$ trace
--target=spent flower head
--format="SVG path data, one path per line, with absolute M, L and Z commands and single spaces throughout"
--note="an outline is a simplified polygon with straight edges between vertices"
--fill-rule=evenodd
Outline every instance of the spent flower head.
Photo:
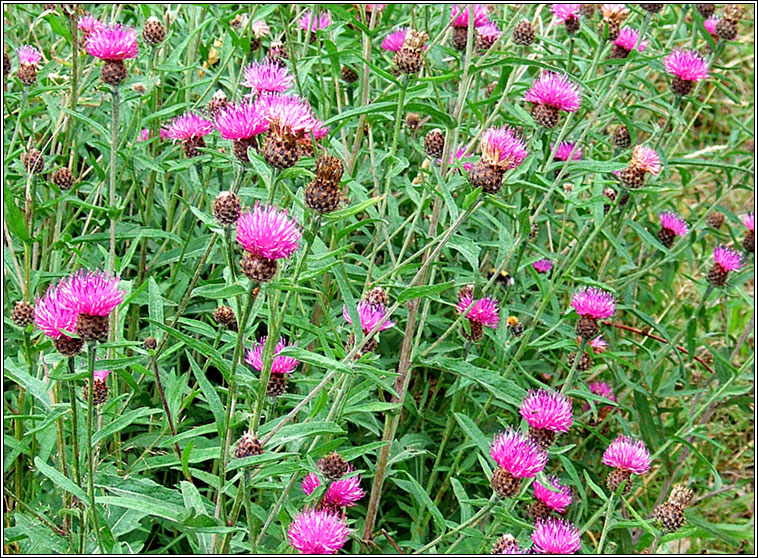
M 635 145 L 630 162 L 629 166 L 654 175 L 658 175 L 662 169 L 662 165 L 660 157 L 656 150 L 642 145 Z
M 525 144 L 520 137 L 516 134 L 514 130 L 507 126 L 497 128 L 490 128 L 483 133 L 481 139 L 482 161 L 489 166 L 502 170 L 512 169 L 518 167 L 528 155 Z

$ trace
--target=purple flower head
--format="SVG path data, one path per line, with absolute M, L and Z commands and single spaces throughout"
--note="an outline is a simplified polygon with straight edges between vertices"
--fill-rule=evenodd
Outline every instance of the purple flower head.
M 19 61 L 22 66 L 32 66 L 36 67 L 42 59 L 42 55 L 37 49 L 30 45 L 23 45 L 17 49 L 17 53 Z
M 319 120 L 314 118 L 313 127 L 311 131 L 313 134 L 315 140 L 321 139 L 327 135 L 330 129 L 325 125 L 325 123 Z
M 559 23 L 564 23 L 569 20 L 578 18 L 581 7 L 581 4 L 552 4 L 550 8 L 556 22 Z
M 594 394 L 615 402 L 616 400 L 612 387 L 608 384 L 604 382 L 593 382 L 588 385 L 590 392 Z M 584 406 L 584 412 L 591 410 L 590 404 L 587 401 Z M 613 410 L 615 408 L 610 406 L 606 406 L 601 409 Z
M 205 136 L 212 132 L 214 128 L 213 124 L 201 116 L 192 112 L 188 111 L 173 120 L 166 130 L 166 137 L 175 140 L 180 140 L 184 141 Z
M 455 152 L 451 151 L 449 158 L 449 164 L 451 167 L 455 165 L 457 161 L 469 157 L 466 151 L 465 147 L 459 147 Z M 461 164 L 463 168 L 466 172 L 467 171 L 474 167 L 473 163 L 465 162 Z M 437 161 L 437 165 L 442 163 L 442 159 L 438 157 Z
M 357 305 L 357 309 L 362 329 L 365 334 L 374 329 L 376 325 L 382 323 L 378 331 L 383 331 L 394 327 L 395 323 L 389 320 L 384 307 L 381 305 L 373 305 L 362 299 Z M 346 305 L 343 305 L 343 317 L 348 324 L 352 325 L 352 320 L 350 316 Z
M 95 316 L 108 316 L 123 300 L 124 292 L 118 287 L 119 279 L 104 272 L 86 270 L 82 269 L 59 284 L 66 306 L 77 313 Z
M 87 36 L 94 31 L 104 28 L 106 25 L 97 19 L 90 15 L 86 15 L 79 18 L 77 22 L 78 30 Z
M 570 505 L 573 499 L 573 491 L 569 486 L 561 484 L 559 480 L 553 476 L 548 476 L 549 483 L 559 492 L 556 492 L 538 482 L 537 480 L 533 481 L 533 486 L 535 498 L 557 513 L 563 514 L 568 506 Z
M 534 545 L 534 549 L 537 553 L 563 555 L 576 553 L 581 547 L 581 536 L 579 530 L 571 523 L 565 519 L 550 517 L 546 519 L 539 519 L 536 524 L 531 536 Z
M 269 130 L 269 122 L 261 112 L 251 103 L 242 102 L 242 103 L 231 104 L 217 115 L 215 122 L 216 128 L 220 131 L 222 138 L 226 139 L 237 140 L 248 139 Z
M 607 318 L 613 315 L 615 311 L 615 299 L 610 293 L 593 287 L 579 288 L 574 294 L 572 298 L 571 305 L 580 316 L 589 316 L 596 319 L 602 319 Z
M 521 415 L 532 428 L 560 432 L 567 432 L 572 424 L 572 409 L 571 404 L 567 397 L 557 392 L 540 389 L 536 391 L 530 390 L 522 402 L 519 410 Z
M 289 89 L 294 79 L 293 75 L 289 73 L 288 69 L 271 62 L 263 62 L 261 63 L 256 61 L 244 69 L 244 78 L 243 85 L 253 89 L 255 93 L 272 92 L 276 92 L 280 93 Z
M 481 323 L 482 325 L 493 329 L 497 328 L 499 321 L 499 312 L 498 301 L 493 297 L 487 297 L 474 301 L 471 293 L 467 291 L 463 295 L 459 297 L 457 308 L 458 313 L 464 314 L 467 319 Z M 470 305 L 471 307 L 467 312 Z
M 623 27 L 620 31 L 618 36 L 614 42 L 615 45 L 631 52 L 636 47 L 639 52 L 643 52 L 649 44 L 649 41 L 644 39 L 638 42 L 640 35 L 638 31 L 630 27 Z
M 47 336 L 53 339 L 56 339 L 65 334 L 60 330 L 64 330 L 73 333 L 76 329 L 77 312 L 71 309 L 67 306 L 59 285 L 57 286 L 50 286 L 43 297 L 37 299 L 34 309 L 34 318 L 36 326 Z
M 639 475 L 647 473 L 650 468 L 650 454 L 644 443 L 640 440 L 636 440 L 630 437 L 622 435 L 616 438 L 608 447 L 605 451 L 602 458 L 603 464 Z
M 714 41 L 718 41 L 718 36 L 716 32 L 716 26 L 720 20 L 719 15 L 713 15 L 702 22 L 705 28 L 714 40 Z
M 667 229 L 673 232 L 675 236 L 685 236 L 688 232 L 688 225 L 681 217 L 674 213 L 668 210 L 658 214 L 662 228 Z
M 298 224 L 290 218 L 286 210 L 280 210 L 275 207 L 268 206 L 264 207 L 260 202 L 256 202 L 251 212 L 244 213 L 237 222 L 236 235 L 237 240 L 245 250 L 256 256 L 274 260 L 288 257 L 298 249 L 298 241 L 302 235 Z
M 511 128 L 505 126 L 498 128 L 490 128 L 483 133 L 481 141 L 482 159 L 487 165 L 495 167 L 502 170 L 508 170 L 518 167 L 524 160 L 527 156 L 526 146 Z
M 151 130 L 144 128 L 139 134 L 136 141 L 137 143 L 144 142 L 151 138 L 152 136 Z M 168 132 L 165 128 L 160 128 L 160 139 L 168 139 Z
M 465 5 L 462 7 L 456 4 L 452 7 L 451 19 L 453 27 L 467 27 L 469 22 L 470 8 L 473 8 L 474 20 L 474 27 L 479 27 L 488 23 L 487 5 L 481 4 Z
M 399 52 L 403 45 L 409 28 L 402 28 L 389 34 L 382 40 L 381 47 L 390 52 Z
M 90 34 L 87 40 L 86 47 L 88 54 L 103 60 L 122 60 L 135 58 L 138 53 L 137 33 L 133 28 L 120 25 L 110 25 L 94 29 Z
M 272 129 L 282 133 L 286 133 L 297 136 L 309 133 L 318 122 L 307 102 L 296 95 L 282 95 L 269 93 L 260 95 L 255 104 L 257 110 L 269 122 Z
M 95 370 L 93 374 L 96 380 L 105 381 L 110 373 L 111 373 L 111 370 Z
M 538 273 L 545 274 L 549 273 L 553 268 L 553 264 L 551 260 L 547 259 L 540 259 L 532 264 L 534 268 Z
M 497 462 L 499 466 L 507 471 L 513 476 L 519 478 L 527 478 L 534 477 L 543 470 L 547 462 L 548 456 L 529 438 L 522 436 L 521 433 L 509 426 L 505 431 L 496 435 L 490 449 L 491 457 Z
M 349 536 L 349 530 L 339 516 L 331 511 L 323 510 L 319 511 L 313 510 L 306 510 L 295 516 L 288 530 L 289 543 L 303 554 L 335 554 L 343 547 Z
M 741 218 L 742 223 L 749 231 L 754 232 L 754 212 L 751 212 L 741 217 L 743 218 Z
M 306 476 L 301 485 L 303 492 L 307 495 L 311 494 L 320 486 L 320 482 L 317 475 L 315 473 L 311 473 Z
M 708 64 L 696 51 L 690 51 L 675 49 L 672 53 L 667 56 L 664 61 L 664 66 L 667 72 L 685 81 L 698 81 L 709 77 Z
M 737 251 L 729 248 L 722 244 L 720 244 L 714 248 L 713 256 L 716 263 L 722 267 L 726 271 L 737 271 L 741 266 L 741 254 Z
M 318 18 L 313 17 L 312 12 L 308 11 L 303 15 L 299 21 L 300 28 L 304 30 L 313 32 L 325 29 L 331 24 L 330 14 L 324 11 L 319 14 Z
M 630 166 L 655 175 L 658 175 L 662 169 L 662 165 L 660 157 L 654 149 L 641 145 L 636 145 L 633 149 L 632 157 L 630 161 Z
M 251 30 L 253 34 L 256 38 L 261 38 L 270 34 L 270 28 L 264 20 L 257 20 L 251 24 Z
M 365 493 L 360 486 L 361 477 L 358 474 L 353 476 L 344 478 L 331 482 L 323 497 L 322 502 L 334 507 L 351 507 L 356 505 L 359 500 L 365 496 Z M 321 484 L 316 473 L 310 473 L 304 480 L 302 484 L 303 492 L 309 495 Z M 352 466 L 348 466 L 348 473 L 353 471 Z
M 567 112 L 576 112 L 580 107 L 581 103 L 579 87 L 567 79 L 566 74 L 559 74 L 552 72 L 544 72 L 534 83 L 524 96 L 525 100 L 529 102 L 551 106 Z
M 555 152 L 555 159 L 560 161 L 573 160 L 579 160 L 582 158 L 583 152 L 580 147 L 576 147 L 576 143 L 566 142 L 562 142 Z M 551 150 L 555 148 L 555 144 L 551 145 Z
M 292 372 L 301 362 L 294 358 L 286 356 L 276 356 L 283 350 L 288 347 L 295 347 L 296 344 L 289 345 L 283 338 L 280 338 L 275 347 L 271 372 L 275 374 L 287 374 Z M 259 341 L 254 344 L 253 348 L 248 350 L 246 354 L 246 362 L 258 371 L 262 371 L 263 367 L 262 357 L 264 347 L 267 337 L 263 336 Z
M 502 32 L 495 22 L 489 22 L 475 28 L 479 37 L 486 41 L 486 43 L 491 44 L 498 40 L 502 34 Z
M 595 354 L 601 354 L 605 352 L 607 348 L 607 343 L 600 334 L 599 336 L 591 340 L 589 344 Z

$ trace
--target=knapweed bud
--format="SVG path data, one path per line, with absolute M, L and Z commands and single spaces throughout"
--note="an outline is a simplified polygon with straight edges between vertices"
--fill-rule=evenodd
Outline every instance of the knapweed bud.
M 248 431 L 238 440 L 236 449 L 235 447 L 234 457 L 238 459 L 252 456 L 261 455 L 263 452 L 263 447 L 256 434 Z
M 514 29 L 512 36 L 514 43 L 521 46 L 526 46 L 531 45 L 534 41 L 535 35 L 534 30 L 531 24 L 528 20 L 522 20 Z
M 231 226 L 236 224 L 241 214 L 241 202 L 239 196 L 233 192 L 225 191 L 219 193 L 213 204 L 213 210 L 214 216 L 218 223 L 224 226 Z
M 68 168 L 63 167 L 58 169 L 53 173 L 52 178 L 52 182 L 62 190 L 67 190 L 71 188 L 74 182 L 74 178 L 71 172 Z
M 441 158 L 443 153 L 445 139 L 444 135 L 440 129 L 436 128 L 427 133 L 424 140 L 424 152 L 431 158 Z
M 357 81 L 359 77 L 358 73 L 353 69 L 348 66 L 342 66 L 341 71 L 341 79 L 347 83 L 351 84 Z
M 149 350 L 155 350 L 157 347 L 157 339 L 151 336 L 146 338 L 145 339 L 143 345 L 144 349 Z
M 153 46 L 162 42 L 166 36 L 166 29 L 162 22 L 156 16 L 151 16 L 144 24 L 142 36 L 146 44 Z
M 15 303 L 11 316 L 13 322 L 18 326 L 24 328 L 31 323 L 34 317 L 34 309 L 29 303 L 23 300 L 20 300 Z
M 402 73 L 411 75 L 419 72 L 423 66 L 423 52 L 424 46 L 429 36 L 424 32 L 410 29 L 406 35 L 402 48 L 394 55 L 393 60 L 398 68 Z
M 29 151 L 21 156 L 21 160 L 25 168 L 29 174 L 42 174 L 44 171 L 44 158 L 39 150 L 32 148 Z
M 320 459 L 317 463 L 319 471 L 327 478 L 331 480 L 337 480 L 343 477 L 348 470 L 349 465 L 338 452 L 333 452 Z

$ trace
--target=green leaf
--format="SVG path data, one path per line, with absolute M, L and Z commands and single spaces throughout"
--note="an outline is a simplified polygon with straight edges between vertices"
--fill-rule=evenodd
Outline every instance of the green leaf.
M 17 206 L 14 198 L 5 184 L 3 186 L 3 196 L 6 219 L 6 223 L 10 232 L 19 238 L 24 242 L 29 242 L 32 240 L 27 232 L 25 220 L 20 210 Z
M 66 477 L 56 469 L 47 465 L 45 462 L 38 457 L 34 457 L 35 468 L 52 481 L 54 486 L 62 488 L 75 496 L 82 501 L 89 505 L 89 497 L 85 491 L 74 483 L 73 481 Z
M 432 360 L 432 364 L 438 365 L 441 369 L 453 371 L 480 384 L 497 398 L 510 404 L 518 407 L 526 394 L 526 390 L 518 386 L 512 381 L 501 377 L 491 371 L 477 367 L 468 362 L 464 362 L 459 359 L 440 357 Z
M 470 439 L 475 442 L 478 447 L 480 452 L 484 455 L 488 455 L 490 450 L 490 445 L 489 441 L 476 424 L 467 416 L 461 413 L 454 413 L 454 418 L 461 428 Z
M 65 107 L 61 107 L 61 110 L 65 113 L 83 122 L 89 126 L 94 131 L 99 135 L 102 141 L 109 141 L 110 135 L 106 129 L 101 125 L 93 120 L 87 117 L 80 113 L 71 110 Z
M 140 418 L 156 413 L 161 412 L 157 409 L 144 408 L 137 409 L 130 411 L 104 426 L 104 427 L 93 434 L 92 439 L 93 444 L 96 444 L 117 432 L 119 432 Z
M 416 499 L 433 517 L 439 531 L 441 532 L 446 529 L 446 523 L 443 515 L 439 509 L 434 503 L 432 499 L 422 486 L 406 471 L 401 471 L 409 480 L 405 481 L 393 477 L 393 481 L 404 490 L 411 493 Z
M 157 284 L 153 276 L 150 276 L 148 282 L 148 293 L 149 299 L 148 310 L 150 319 L 157 323 L 164 323 L 164 316 L 162 298 Z M 154 325 L 151 329 L 151 333 L 153 337 L 157 337 L 157 331 Z
M 455 284 L 455 281 L 451 281 L 444 283 L 432 285 L 411 287 L 407 288 L 400 292 L 397 299 L 398 303 L 403 303 L 418 298 L 425 297 L 437 294 L 453 288 Z
M 200 368 L 191 354 L 187 353 L 186 355 L 191 367 L 193 373 L 200 387 L 201 391 L 207 402 L 214 417 L 219 438 L 224 438 L 226 416 L 224 408 L 218 394 Z
M 370 207 L 380 202 L 386 195 L 381 195 L 343 209 L 325 215 L 326 221 L 333 221 L 346 218 L 365 211 Z
M 189 347 L 210 358 L 213 363 L 225 376 L 229 375 L 228 363 L 217 350 L 207 343 L 185 334 L 165 324 L 156 322 L 151 319 L 148 321 L 154 324 L 163 330 L 167 332 L 173 337 L 183 342 Z
M 191 478 L 188 467 L 189 461 L 194 445 L 194 440 L 191 440 L 182 451 L 181 456 L 181 467 L 185 478 Z

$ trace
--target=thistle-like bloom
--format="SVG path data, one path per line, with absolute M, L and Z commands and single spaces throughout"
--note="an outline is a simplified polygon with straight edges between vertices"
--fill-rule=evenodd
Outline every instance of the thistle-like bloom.
M 465 289 L 459 297 L 457 308 L 457 312 L 464 315 L 468 319 L 489 328 L 496 329 L 499 322 L 499 310 L 497 298 L 491 297 L 485 297 L 474 302 L 472 293 L 469 289 Z
M 171 139 L 184 141 L 203 137 L 213 131 L 214 127 L 212 123 L 199 115 L 192 112 L 188 111 L 173 120 L 166 130 L 165 135 Z
M 124 291 L 119 288 L 119 279 L 110 275 L 103 271 L 92 271 L 82 269 L 59 284 L 65 306 L 79 314 L 91 316 L 108 316 L 123 300 Z
M 722 244 L 715 247 L 713 253 L 714 261 L 726 272 L 738 270 L 741 266 L 741 254 L 737 251 L 729 248 Z
M 607 349 L 607 342 L 603 339 L 602 335 L 601 335 L 591 340 L 589 344 L 595 354 L 600 354 L 604 353 Z
M 490 449 L 491 456 L 498 464 L 515 478 L 529 478 L 534 477 L 543 470 L 547 462 L 548 456 L 534 442 L 509 426 L 505 431 L 496 435 Z
M 534 549 L 537 553 L 562 555 L 569 554 L 573 554 L 580 550 L 581 546 L 581 536 L 579 530 L 571 523 L 565 519 L 550 517 L 538 520 L 532 533 L 531 537 L 534 544 Z
M 395 322 L 389 321 L 385 308 L 381 305 L 374 305 L 362 299 L 357 305 L 357 309 L 363 332 L 366 334 L 375 328 L 377 324 L 381 324 L 378 331 L 383 331 L 391 328 L 395 326 Z M 343 317 L 348 324 L 352 325 L 352 319 L 349 314 L 347 306 L 343 304 Z
M 295 77 L 290 74 L 287 68 L 271 62 L 255 62 L 251 65 L 247 66 L 244 70 L 244 78 L 243 85 L 252 88 L 256 93 L 271 92 L 276 92 L 280 93 L 289 89 Z
M 403 45 L 409 29 L 407 28 L 402 28 L 389 34 L 385 37 L 381 44 L 382 48 L 390 52 L 399 52 Z
M 578 289 L 572 297 L 571 305 L 580 316 L 588 316 L 597 319 L 604 319 L 613 315 L 615 311 L 615 299 L 611 293 L 592 287 Z
M 607 3 L 609 4 L 601 4 L 600 8 L 604 19 L 613 19 L 611 20 L 621 21 L 627 17 L 629 13 L 629 9 L 622 4 Z
M 521 404 L 519 411 L 521 415 L 533 429 L 548 430 L 554 432 L 567 432 L 572 424 L 572 409 L 571 404 L 567 397 L 559 392 L 540 389 L 536 391 L 530 390 Z
M 254 36 L 259 39 L 270 34 L 270 28 L 264 20 L 257 20 L 251 24 L 251 30 Z
M 288 530 L 288 537 L 291 545 L 304 554 L 335 554 L 343 547 L 349 536 L 349 530 L 337 514 L 327 510 L 306 510 L 295 516 Z
M 292 372 L 300 363 L 297 359 L 287 356 L 276 356 L 287 347 L 295 347 L 296 344 L 288 345 L 284 338 L 280 338 L 275 347 L 271 372 L 275 374 L 287 374 Z M 266 335 L 254 344 L 253 348 L 247 351 L 245 361 L 258 371 L 262 371 L 263 367 L 263 363 L 262 359 L 264 346 L 267 338 Z
M 138 143 L 146 141 L 152 137 L 152 133 L 150 129 L 144 128 L 139 134 L 136 141 Z M 159 135 L 162 140 L 168 138 L 168 132 L 165 128 L 160 128 Z
M 481 4 L 466 5 L 462 7 L 456 4 L 452 7 L 451 19 L 453 27 L 468 27 L 470 11 L 473 7 L 474 27 L 479 27 L 488 23 L 487 5 Z
M 660 157 L 654 149 L 641 145 L 636 145 L 633 149 L 632 157 L 629 166 L 631 167 L 653 175 L 658 175 L 662 169 L 662 165 Z
M 667 210 L 658 214 L 662 228 L 666 229 L 676 236 L 685 236 L 688 232 L 688 225 L 679 215 Z
M 581 4 L 552 4 L 550 8 L 556 22 L 557 23 L 564 23 L 569 20 L 578 19 L 580 14 Z
M 559 74 L 552 72 L 544 72 L 534 83 L 525 95 L 525 100 L 529 102 L 541 105 L 545 105 L 567 112 L 575 112 L 579 109 L 581 104 L 580 93 L 578 86 L 571 82 L 565 74 Z
M 50 286 L 45 294 L 42 298 L 37 298 L 34 309 L 34 318 L 36 326 L 48 337 L 56 339 L 64 335 L 63 330 L 73 333 L 76 329 L 76 324 L 77 312 L 73 310 L 67 305 L 59 286 Z
M 135 58 L 138 53 L 137 33 L 133 28 L 120 25 L 111 25 L 98 28 L 91 32 L 88 38 L 86 46 L 87 53 L 97 58 L 104 60 L 123 60 Z
M 504 171 L 518 167 L 524 160 L 527 156 L 526 145 L 516 134 L 511 128 L 504 126 L 499 128 L 491 128 L 485 131 L 482 135 L 481 143 L 482 157 L 482 162 L 490 167 Z
M 551 260 L 547 259 L 542 259 L 532 263 L 533 267 L 538 273 L 545 274 L 549 273 L 553 268 L 553 264 Z
M 640 440 L 636 440 L 630 437 L 622 435 L 616 438 L 608 447 L 603 454 L 602 461 L 605 465 L 627 472 L 639 475 L 642 475 L 648 472 L 650 468 L 650 454 L 644 443 Z
M 19 59 L 19 63 L 24 66 L 32 66 L 36 68 L 42 58 L 41 53 L 37 49 L 30 45 L 23 45 L 17 49 L 17 54 Z
M 93 374 L 96 381 L 100 381 L 104 382 L 107 378 L 108 376 L 111 372 L 111 370 L 95 370 Z
M 754 212 L 750 212 L 742 217 L 741 220 L 742 223 L 749 231 L 754 232 Z
M 219 113 L 215 121 L 216 128 L 218 129 L 223 139 L 240 140 L 248 139 L 269 130 L 269 122 L 262 113 L 258 110 L 254 104 L 243 102 L 230 105 L 224 110 Z
M 703 24 L 705 28 L 711 36 L 713 38 L 714 42 L 718 41 L 718 35 L 716 31 L 716 27 L 720 20 L 719 15 L 713 15 L 704 20 Z
M 536 499 L 552 510 L 562 515 L 573 500 L 573 491 L 569 486 L 561 484 L 558 478 L 548 475 L 548 479 L 554 488 L 558 490 L 557 492 L 543 485 L 536 480 L 533 483 L 534 494 Z
M 360 486 L 361 477 L 358 474 L 331 482 L 322 498 L 321 503 L 332 508 L 342 508 L 355 506 L 359 500 L 365 496 L 365 492 Z M 302 487 L 303 492 L 309 495 L 320 486 L 320 481 L 315 473 L 311 473 L 303 480 Z M 349 466 L 348 473 L 354 470 Z
M 263 206 L 260 202 L 256 202 L 251 212 L 241 215 L 237 222 L 236 235 L 237 240 L 246 251 L 256 256 L 272 260 L 286 258 L 292 255 L 298 248 L 298 242 L 302 235 L 301 231 L 297 223 L 290 218 L 286 210 L 280 210 L 275 207 Z
M 583 157 L 583 152 L 581 148 L 576 146 L 576 144 L 571 142 L 562 142 L 555 152 L 555 159 L 560 161 L 573 160 L 579 160 Z M 553 144 L 550 149 L 555 149 L 555 145 Z
M 107 27 L 102 22 L 90 15 L 86 15 L 77 19 L 77 26 L 79 31 L 82 35 L 82 38 L 86 40 L 91 33 L 102 28 Z
M 616 400 L 612 387 L 608 384 L 604 382 L 591 382 L 588 387 L 591 393 L 615 402 Z M 607 412 L 613 411 L 614 407 L 606 406 L 598 410 L 602 412 L 607 409 Z M 588 401 L 584 406 L 584 412 L 589 411 L 591 407 Z
M 489 22 L 475 28 L 478 37 L 478 41 L 486 48 L 488 48 L 498 40 L 502 34 L 502 30 L 493 22 Z
M 684 81 L 696 82 L 700 80 L 708 78 L 709 74 L 708 69 L 708 63 L 695 51 L 680 50 L 676 49 L 664 59 L 664 66 L 667 72 Z
M 460 147 L 454 152 L 451 151 L 449 158 L 449 166 L 454 167 L 457 161 L 469 157 L 469 155 L 466 151 L 465 147 Z M 473 163 L 469 162 L 463 162 L 461 166 L 466 171 L 470 170 L 474 165 Z M 438 158 L 436 162 L 441 165 L 442 159 Z
M 316 127 L 319 122 L 314 116 L 311 108 L 306 101 L 296 95 L 279 95 L 270 93 L 260 95 L 255 104 L 256 109 L 269 123 L 272 129 L 280 134 L 284 133 L 294 136 L 301 136 L 308 133 Z
M 319 14 L 318 18 L 314 17 L 311 11 L 307 11 L 301 18 L 299 22 L 300 28 L 306 31 L 314 32 L 320 30 L 326 29 L 331 23 L 331 18 L 328 12 L 324 11 Z
M 614 45 L 627 51 L 632 51 L 636 47 L 639 52 L 643 52 L 649 44 L 649 41 L 644 39 L 638 42 L 640 35 L 638 31 L 630 27 L 625 27 L 620 30 L 619 35 L 614 41 Z

